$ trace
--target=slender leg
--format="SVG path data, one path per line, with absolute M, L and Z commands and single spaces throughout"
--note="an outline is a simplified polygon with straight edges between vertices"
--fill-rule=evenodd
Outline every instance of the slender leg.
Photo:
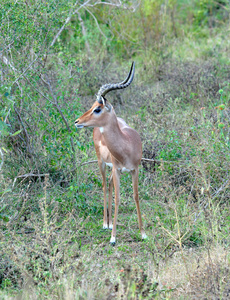
M 139 228 L 141 233 L 142 239 L 146 239 L 147 237 L 143 228 L 141 215 L 139 203 L 138 186 L 138 169 L 136 169 L 132 171 L 132 176 L 133 190 L 134 198 L 136 205 L 137 212 L 138 218 Z
M 114 219 L 112 233 L 111 237 L 110 242 L 112 245 L 115 245 L 116 239 L 116 226 L 118 213 L 118 209 L 120 201 L 120 174 L 118 170 L 114 168 L 113 168 L 112 172 L 113 180 L 115 191 L 115 206 Z
M 104 196 L 104 214 L 103 225 L 103 229 L 108 229 L 107 212 L 107 203 L 106 194 L 107 190 L 106 185 L 106 166 L 104 162 L 103 162 L 99 163 L 99 165 L 100 171 L 102 175 L 102 179 L 103 183 L 102 181 Z
M 112 200 L 113 184 L 113 177 L 112 172 L 109 180 L 109 195 L 108 208 L 109 216 L 108 214 L 109 218 L 108 221 L 109 229 L 113 230 L 111 229 L 113 229 L 112 220 Z

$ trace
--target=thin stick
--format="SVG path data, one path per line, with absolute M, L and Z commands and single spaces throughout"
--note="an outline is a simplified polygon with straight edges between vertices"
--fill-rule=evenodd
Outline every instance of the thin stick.
M 93 161 L 89 161 L 81 164 L 81 166 L 88 164 L 90 164 L 98 162 L 98 160 L 91 160 Z
M 0 171 L 4 163 L 4 155 L 2 149 L 0 148 L 1 161 L 0 166 Z

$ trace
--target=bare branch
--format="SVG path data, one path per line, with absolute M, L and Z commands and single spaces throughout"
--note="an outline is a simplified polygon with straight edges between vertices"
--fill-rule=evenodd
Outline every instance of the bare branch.
M 85 46 L 87 50 L 88 54 L 89 57 L 91 53 L 91 50 L 89 44 L 87 40 L 87 34 L 86 29 L 84 25 L 83 19 L 82 19 L 80 14 L 78 11 L 77 15 L 78 13 L 78 17 L 82 30 L 82 34 L 85 39 Z
M 97 5 L 109 5 L 115 7 L 122 7 L 125 9 L 132 9 L 133 11 L 134 12 L 140 4 L 140 1 L 137 2 L 137 4 L 131 7 L 128 7 L 125 5 L 119 0 L 115 2 L 111 1 L 111 2 L 106 1 L 108 2 L 97 1 L 91 4 L 90 3 L 91 0 L 88 0 L 74 10 L 78 3 L 79 4 L 77 0 L 74 5 L 72 10 L 70 11 L 69 15 L 66 19 L 64 23 L 55 36 L 50 45 L 51 48 L 55 43 L 58 38 L 66 26 L 70 21 L 73 15 L 77 14 L 81 8 L 82 10 L 83 6 L 93 17 L 100 31 L 107 40 L 107 38 L 104 34 L 100 28 L 95 16 L 93 15 L 91 11 L 90 11 L 85 7 L 93 7 Z
M 12 45 L 13 45 L 15 41 L 12 41 L 12 42 L 5 47 L 5 48 L 0 51 L 0 56 L 2 55 L 1 52 L 2 53 L 8 48 Z
M 108 39 L 101 29 L 97 20 L 95 16 L 89 9 L 85 8 L 86 11 L 93 17 L 98 28 L 100 32 L 105 38 L 106 39 Z
M 73 15 L 75 15 L 80 9 L 88 4 L 91 0 L 87 0 L 86 2 L 81 5 L 75 10 L 71 12 L 70 13 L 70 14 L 65 21 L 65 22 L 58 32 L 55 36 L 52 42 L 51 43 L 50 47 L 52 47 L 64 29 L 65 27 L 70 21 Z M 78 0 L 77 0 L 74 5 L 73 7 L 76 7 L 78 3 Z
M 13 85 L 18 82 L 19 79 L 24 76 L 24 75 L 28 70 L 34 63 L 38 58 L 38 55 L 29 65 L 19 76 L 13 83 L 12 85 Z
M 97 5 L 107 5 L 115 7 L 123 7 L 123 8 L 128 10 L 128 9 L 130 10 L 131 9 L 134 13 L 135 11 L 139 6 L 141 2 L 141 0 L 137 1 L 137 4 L 130 7 L 129 7 L 125 5 L 119 0 L 118 1 L 118 3 L 111 2 L 107 2 L 97 1 L 93 4 L 89 4 L 88 6 L 93 7 Z
M 118 3 L 111 2 L 107 2 L 97 1 L 93 4 L 89 4 L 88 6 L 95 7 L 93 6 L 100 5 L 108 5 L 116 7 L 120 7 L 122 6 L 122 2 L 119 0 L 118 1 Z
M 16 70 L 9 60 L 4 56 L 1 54 L 0 55 L 0 59 L 2 56 L 2 60 L 4 64 L 9 65 L 11 69 L 15 72 Z

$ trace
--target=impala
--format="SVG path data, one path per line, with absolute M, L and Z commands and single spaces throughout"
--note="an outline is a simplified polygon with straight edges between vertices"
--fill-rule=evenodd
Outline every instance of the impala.
M 91 108 L 75 121 L 76 128 L 90 127 L 94 127 L 93 134 L 93 139 L 98 160 L 99 168 L 102 176 L 104 196 L 104 213 L 103 228 L 108 229 L 106 228 L 112 229 L 112 233 L 110 241 L 111 245 L 115 245 L 116 239 L 116 228 L 119 204 L 120 202 L 120 173 L 126 171 L 131 172 L 132 176 L 133 190 L 134 198 L 136 205 L 139 227 L 141 233 L 142 239 L 147 238 L 143 228 L 139 203 L 138 188 L 138 169 L 142 156 L 142 144 L 139 134 L 135 130 L 128 126 L 124 120 L 116 116 L 113 106 L 108 102 L 105 96 L 110 91 L 118 89 L 123 89 L 129 86 L 134 78 L 135 65 L 133 61 L 129 74 L 125 80 L 116 84 L 105 84 L 99 89 L 96 100 Z M 106 166 L 112 167 L 112 172 L 109 181 L 108 211 L 107 212 L 106 183 Z M 115 211 L 113 225 L 111 216 L 112 208 L 112 197 L 113 185 L 115 189 Z

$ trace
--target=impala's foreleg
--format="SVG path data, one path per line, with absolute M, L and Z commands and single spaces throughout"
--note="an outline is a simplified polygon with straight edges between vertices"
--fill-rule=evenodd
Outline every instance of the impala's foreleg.
M 103 229 L 108 229 L 107 211 L 107 199 L 106 195 L 107 191 L 106 176 L 106 164 L 103 162 L 99 162 L 99 166 L 102 177 L 102 181 L 104 196 L 104 212 L 103 225 Z
M 113 224 L 112 233 L 111 237 L 110 242 L 112 245 L 115 245 L 116 239 L 116 227 L 117 221 L 118 211 L 120 200 L 120 173 L 117 169 L 113 168 L 112 173 L 114 186 L 115 192 L 115 205 L 114 220 Z
M 113 185 L 113 176 L 111 172 L 111 175 L 109 179 L 109 193 L 108 208 L 108 221 L 109 229 L 113 230 L 111 229 L 113 229 L 112 218 L 112 201 Z
M 142 220 L 141 215 L 139 202 L 138 187 L 138 169 L 136 169 L 132 171 L 132 176 L 133 190 L 133 194 L 136 205 L 137 212 L 138 218 L 139 228 L 141 233 L 142 239 L 146 239 L 147 237 L 143 228 Z

